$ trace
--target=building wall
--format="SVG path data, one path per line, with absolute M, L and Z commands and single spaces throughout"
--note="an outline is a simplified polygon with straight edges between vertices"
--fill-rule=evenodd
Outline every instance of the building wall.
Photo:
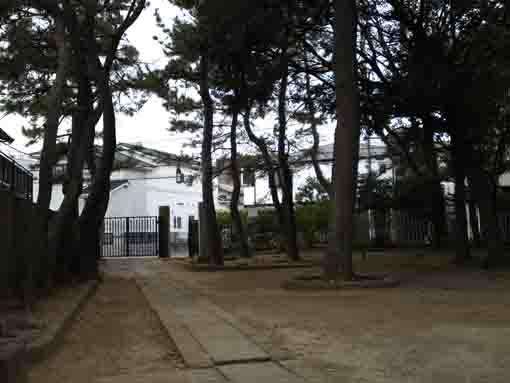
M 64 199 L 63 189 L 61 184 L 54 184 L 52 190 L 52 198 L 50 204 L 50 210 L 55 211 L 57 211 L 60 207 L 60 206 Z M 37 200 L 39 185 L 38 181 L 34 181 L 33 198 L 33 202 L 36 202 Z
M 137 170 L 120 170 L 112 173 L 112 180 L 127 180 L 127 183 L 112 191 L 106 217 L 147 216 L 158 216 L 159 206 L 169 206 L 171 217 L 171 232 L 177 233 L 177 237 L 186 238 L 188 230 L 188 220 L 190 216 L 198 217 L 198 204 L 201 200 L 201 183 L 199 178 L 195 179 L 191 187 L 183 183 L 177 184 L 175 176 L 177 167 L 165 166 L 143 171 Z M 191 168 L 181 167 L 185 175 L 191 174 Z

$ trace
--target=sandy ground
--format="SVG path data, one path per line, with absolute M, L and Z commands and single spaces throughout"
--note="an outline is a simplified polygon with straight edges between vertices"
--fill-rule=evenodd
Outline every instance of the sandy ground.
M 407 255 L 373 255 L 367 261 L 357 260 L 357 269 L 363 271 L 386 271 L 401 278 L 402 285 L 394 289 L 327 291 L 315 292 L 287 291 L 280 288 L 281 282 L 293 275 L 303 274 L 303 270 L 275 270 L 208 272 L 192 272 L 175 263 L 169 262 L 160 263 L 158 268 L 162 274 L 180 281 L 212 299 L 215 303 L 258 329 L 297 353 L 298 361 L 294 364 L 297 369 L 305 367 L 329 372 L 331 382 L 402 383 L 406 382 L 471 383 L 510 383 L 510 272 L 485 272 L 475 268 L 459 269 L 451 265 L 446 257 L 418 256 L 412 253 Z
M 102 377 L 139 373 L 164 371 L 168 370 L 173 371 L 184 366 L 173 342 L 164 333 L 158 320 L 133 280 L 121 279 L 108 277 L 99 287 L 96 294 L 87 304 L 66 334 L 62 343 L 49 359 L 32 367 L 29 382 L 38 383 L 91 383 Z

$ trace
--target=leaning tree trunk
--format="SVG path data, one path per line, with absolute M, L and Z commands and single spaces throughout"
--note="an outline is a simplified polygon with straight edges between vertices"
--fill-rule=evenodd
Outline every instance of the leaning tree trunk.
M 239 106 L 235 104 L 232 116 L 232 122 L 230 134 L 231 154 L 231 168 L 233 183 L 233 192 L 230 207 L 234 232 L 239 239 L 241 256 L 244 257 L 250 257 L 251 253 L 248 242 L 248 237 L 246 229 L 242 221 L 239 209 L 239 203 L 241 188 L 241 183 L 237 149 L 237 130 L 239 110 Z
M 342 254 L 342 277 L 346 280 L 354 279 L 352 252 L 353 248 L 354 200 L 356 185 L 353 173 L 357 156 L 355 148 L 359 129 L 359 117 L 358 113 L 359 101 L 356 80 L 356 73 L 357 69 L 355 53 L 356 47 L 356 2 L 348 0 L 335 0 L 335 64 L 336 86 L 336 110 L 337 126 L 335 132 L 335 169 L 334 180 L 335 208 L 335 226 L 337 251 Z M 325 273 L 328 278 L 334 279 L 339 271 L 326 268 Z
M 209 69 L 207 53 L 201 55 L 200 70 L 200 92 L 204 109 L 204 119 L 202 149 L 202 191 L 204 214 L 206 220 L 205 225 L 206 241 L 209 254 L 209 261 L 219 265 L 223 264 L 223 251 L 221 237 L 217 223 L 213 192 L 212 144 L 213 138 L 213 120 L 214 110 L 213 101 L 210 94 L 208 74 Z
M 465 161 L 465 147 L 461 137 L 459 137 L 456 131 L 458 127 L 455 122 L 452 126 L 453 133 L 451 134 L 453 170 L 454 172 L 455 190 L 454 198 L 455 202 L 455 260 L 458 263 L 466 262 L 470 257 L 470 252 L 468 239 L 467 226 L 466 201 L 466 193 L 465 182 L 466 176 L 464 159 Z
M 288 256 L 291 260 L 296 261 L 300 259 L 297 243 L 297 228 L 295 214 L 293 195 L 293 190 L 292 173 L 290 168 L 286 142 L 287 122 L 286 108 L 287 108 L 286 96 L 288 84 L 288 68 L 286 58 L 283 61 L 284 68 L 283 75 L 281 80 L 278 101 L 278 156 L 280 185 L 282 189 L 282 195 L 283 217 L 285 221 L 284 229 L 287 247 L 287 252 Z M 283 56 L 285 57 L 286 53 L 284 51 Z
M 261 153 L 268 173 L 268 185 L 270 193 L 280 227 L 285 227 L 285 223 L 284 210 L 280 202 L 276 180 L 277 172 L 274 165 L 273 160 L 266 143 L 263 138 L 257 137 L 251 128 L 250 117 L 250 107 L 247 107 L 244 116 L 244 127 L 250 140 L 257 146 Z
M 100 231 L 108 205 L 110 193 L 110 177 L 114 161 L 116 146 L 116 123 L 111 90 L 108 81 L 108 75 L 103 73 L 97 77 L 101 83 L 100 88 L 100 95 L 103 106 L 103 151 L 100 165 L 96 170 L 92 185 L 79 221 L 80 227 L 80 272 L 83 277 L 88 279 L 97 277 L 98 273 L 98 261 L 100 257 Z

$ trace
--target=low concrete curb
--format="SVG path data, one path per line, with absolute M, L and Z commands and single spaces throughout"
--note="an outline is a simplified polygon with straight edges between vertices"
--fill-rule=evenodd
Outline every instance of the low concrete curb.
M 320 262 L 306 262 L 284 263 L 271 263 L 263 264 L 265 263 L 255 264 L 233 264 L 217 265 L 203 264 L 191 263 L 188 261 L 176 261 L 187 269 L 192 271 L 203 272 L 228 271 L 237 271 L 260 270 L 285 269 L 296 268 L 311 268 L 315 267 L 320 266 Z
M 95 292 L 100 281 L 90 281 L 85 283 L 85 286 L 72 304 L 68 309 L 65 314 L 58 322 L 49 324 L 34 341 L 26 345 L 26 352 L 25 356 L 28 363 L 35 363 L 45 359 L 58 345 L 62 339 L 64 333 L 69 327 L 87 301 Z
M 358 280 L 348 281 L 336 280 L 327 281 L 320 275 L 312 275 L 308 276 L 299 276 L 290 280 L 286 281 L 282 284 L 282 288 L 292 290 L 330 290 L 353 289 L 391 288 L 396 287 L 401 283 L 398 279 L 386 275 L 376 276 L 365 276 Z

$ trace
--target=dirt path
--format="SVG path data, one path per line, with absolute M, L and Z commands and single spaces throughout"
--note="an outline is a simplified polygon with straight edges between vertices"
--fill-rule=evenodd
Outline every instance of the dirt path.
M 182 367 L 182 362 L 173 343 L 163 331 L 159 322 L 133 280 L 121 279 L 106 279 L 99 287 L 97 293 L 88 303 L 66 334 L 60 347 L 49 359 L 33 367 L 30 373 L 30 383 L 92 383 L 101 377 L 140 373 L 151 371 L 172 371 Z

